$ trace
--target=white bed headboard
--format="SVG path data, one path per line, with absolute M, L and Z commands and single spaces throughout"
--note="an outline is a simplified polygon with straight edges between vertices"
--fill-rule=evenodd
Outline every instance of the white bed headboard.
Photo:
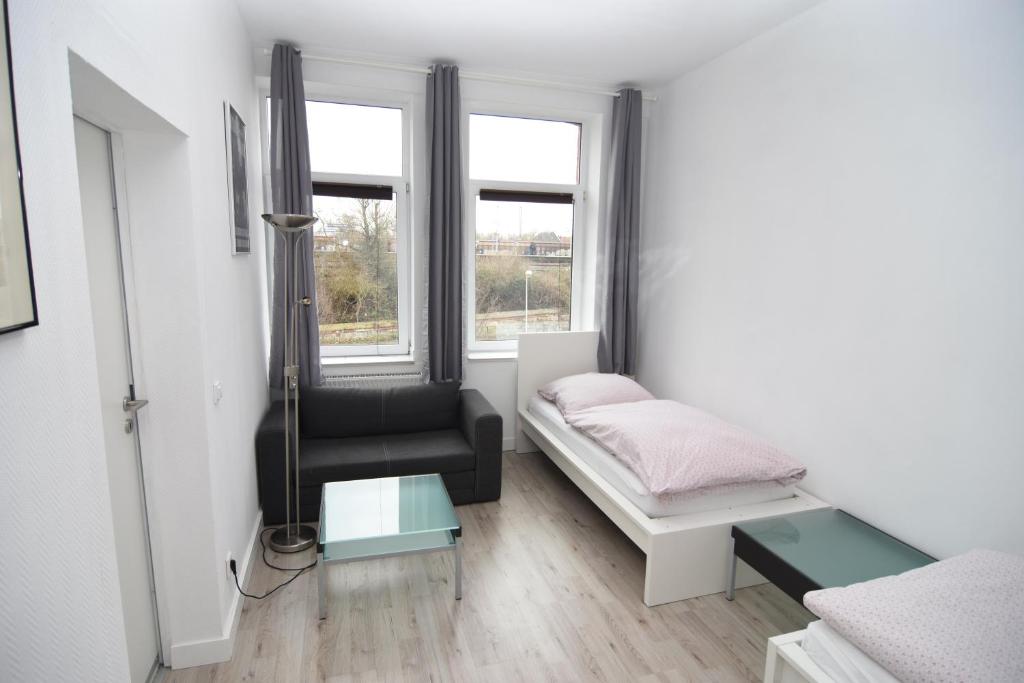
M 516 407 L 517 411 L 516 452 L 531 452 L 537 449 L 520 428 L 518 412 L 525 409 L 529 400 L 541 386 L 555 379 L 570 375 L 597 371 L 597 350 L 599 333 L 595 331 L 577 332 L 555 332 L 520 334 L 518 344 L 517 381 Z

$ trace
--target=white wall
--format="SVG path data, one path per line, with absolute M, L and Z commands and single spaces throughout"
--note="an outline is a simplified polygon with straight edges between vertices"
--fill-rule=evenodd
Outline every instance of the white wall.
M 409 100 L 412 114 L 412 229 L 414 254 L 413 301 L 414 320 L 413 357 L 409 362 L 387 364 L 369 363 L 324 364 L 324 374 L 335 375 L 387 372 L 421 372 L 424 357 L 426 322 L 426 204 L 425 75 L 334 63 L 306 58 L 303 63 L 307 97 L 332 96 L 370 102 L 391 102 Z M 463 79 L 460 84 L 464 107 L 472 108 L 472 103 L 485 103 L 525 114 L 564 114 L 569 120 L 588 116 L 588 125 L 595 126 L 595 150 L 601 152 L 589 156 L 589 206 L 585 234 L 576 236 L 574 247 L 583 253 L 584 268 L 573 276 L 583 278 L 582 328 L 593 327 L 593 298 L 598 226 L 603 220 L 603 213 L 593 198 L 601 195 L 607 141 L 612 105 L 610 97 L 560 90 Z M 503 417 L 504 449 L 514 448 L 516 354 L 472 354 L 465 360 L 463 387 L 479 389 Z M 261 48 L 257 53 L 258 82 L 264 91 L 269 90 L 270 58 Z
M 1022 312 L 1024 233 L 1024 7 L 1020 2 L 872 2 L 831 0 L 667 86 L 652 121 L 643 247 L 640 379 L 657 394 L 701 406 L 769 437 L 808 465 L 807 489 L 935 555 L 947 556 L 979 545 L 1024 553 L 1024 498 L 1018 489 L 1024 478 L 1024 316 Z
M 0 637 L 0 680 L 124 680 L 127 668 L 100 417 L 76 172 L 69 62 L 71 51 L 167 126 L 164 134 L 124 131 L 127 167 L 151 167 L 151 175 L 128 175 L 128 198 L 154 197 L 163 181 L 165 204 L 128 202 L 142 332 L 139 348 L 152 403 L 139 418 L 156 510 L 153 528 L 166 650 L 177 665 L 223 658 L 231 651 L 231 628 L 240 608 L 223 567 L 228 550 L 242 561 L 251 543 L 257 511 L 252 436 L 266 398 L 262 241 L 258 229 L 252 257 L 229 256 L 222 102 L 228 98 L 250 125 L 252 214 L 259 208 L 255 98 L 250 43 L 234 4 L 228 1 L 161 4 L 114 0 L 68 3 L 53 1 L 9 4 L 13 58 L 28 220 L 41 326 L 0 337 L 0 464 L 0 493 L 5 519 L 0 578 L 9 591 Z M 213 380 L 224 382 L 225 399 L 215 408 L 209 398 Z M 155 153 L 160 167 L 145 163 Z
M 485 396 L 502 418 L 503 443 L 501 448 L 505 451 L 514 450 L 514 443 L 516 423 L 516 386 L 517 358 L 468 359 L 465 361 L 463 387 L 477 389 Z

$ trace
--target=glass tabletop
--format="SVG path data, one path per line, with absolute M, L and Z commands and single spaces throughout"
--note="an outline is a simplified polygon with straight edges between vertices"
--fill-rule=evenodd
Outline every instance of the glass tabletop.
M 320 520 L 320 540 L 326 560 L 345 559 L 420 551 L 452 544 L 460 529 L 460 523 L 440 475 L 431 474 L 325 483 L 323 489 Z
M 735 524 L 736 528 L 822 588 L 844 586 L 885 576 L 897 574 L 935 562 L 933 558 L 841 510 L 823 509 L 776 518 Z

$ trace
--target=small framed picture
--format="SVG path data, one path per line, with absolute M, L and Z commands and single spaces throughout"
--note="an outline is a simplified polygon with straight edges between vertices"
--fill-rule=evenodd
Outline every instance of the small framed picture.
M 246 149 L 245 136 L 245 124 L 240 115 L 228 102 L 224 102 L 224 116 L 227 162 L 229 200 L 229 222 L 231 233 L 232 254 L 250 254 L 250 232 L 248 208 Z
M 0 334 L 38 325 L 38 320 L 22 184 L 20 153 L 18 143 L 6 1 L 2 2 L 3 22 L 0 73 Z

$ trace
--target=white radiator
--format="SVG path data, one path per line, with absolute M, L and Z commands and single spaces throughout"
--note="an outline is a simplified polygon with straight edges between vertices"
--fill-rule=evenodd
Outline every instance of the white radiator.
M 357 388 L 386 388 L 418 384 L 424 382 L 421 373 L 404 372 L 406 373 L 383 373 L 361 374 L 330 376 L 325 378 L 325 385 L 334 387 Z

